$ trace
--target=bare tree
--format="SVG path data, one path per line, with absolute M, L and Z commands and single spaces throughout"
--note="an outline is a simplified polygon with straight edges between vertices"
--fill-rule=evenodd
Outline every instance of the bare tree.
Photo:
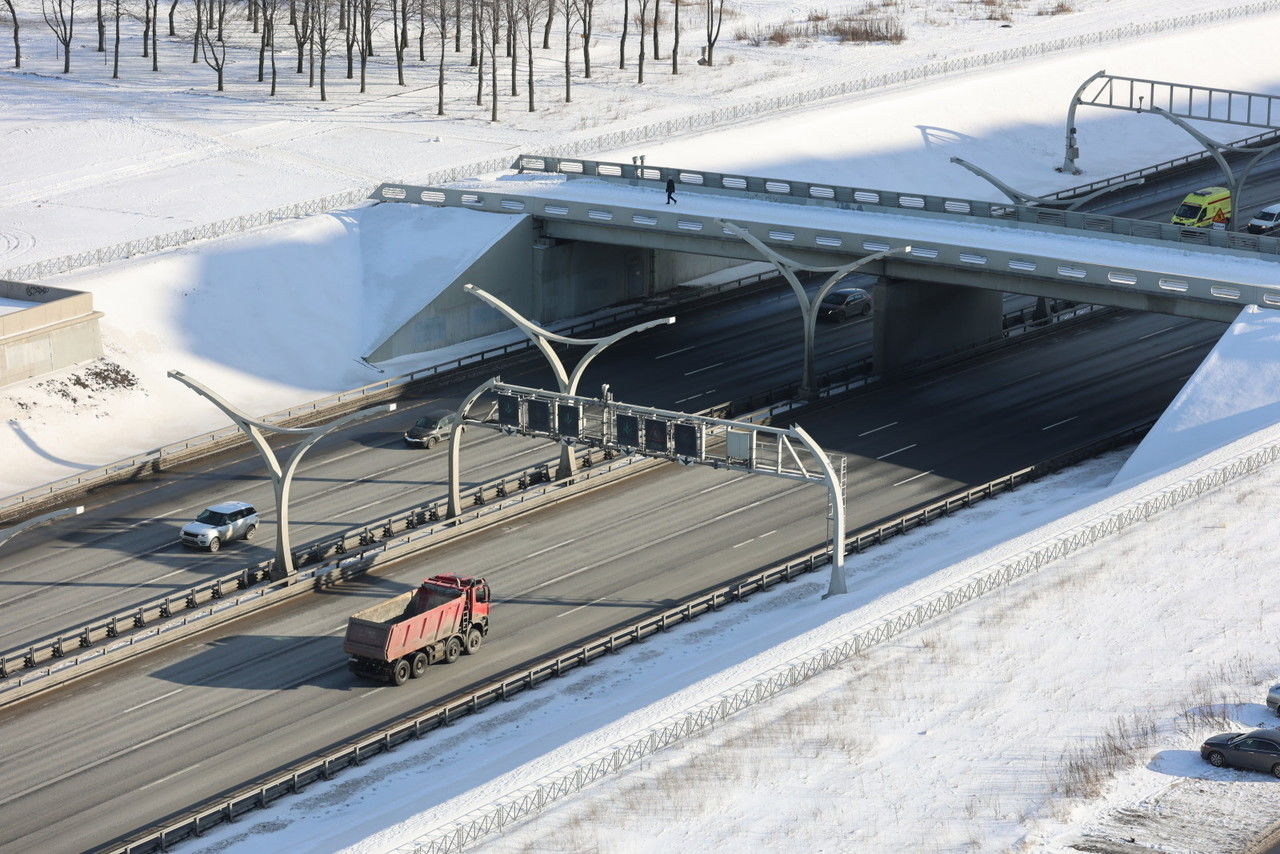
M 20 26 L 13 0 L 4 0 L 6 6 L 12 21 L 12 36 L 14 47 L 14 68 L 21 68 L 21 50 L 19 38 L 19 32 Z
M 653 58 L 656 61 L 660 60 L 659 41 L 660 7 L 661 0 L 653 0 L 653 4 L 654 8 L 652 22 Z
M 639 26 L 639 46 L 637 83 L 642 84 L 644 80 L 645 46 L 646 26 L 646 16 L 649 0 L 636 0 L 638 9 L 636 15 L 637 22 Z
M 491 122 L 497 122 L 498 86 L 498 80 L 496 70 L 496 64 L 497 50 L 500 32 L 501 3 L 497 0 L 489 0 L 489 11 L 491 39 L 489 47 L 491 88 Z
M 179 0 L 172 0 L 172 1 L 168 15 L 169 27 L 169 36 L 176 36 L 175 23 L 175 15 Z
M 445 56 L 448 43 L 448 20 L 449 0 L 430 0 L 431 4 L 430 8 L 432 25 L 440 37 L 440 50 L 437 71 L 437 89 L 438 93 L 437 106 L 437 115 L 444 116 Z M 460 31 L 455 17 L 455 36 Z
M 303 0 L 302 14 L 297 14 L 296 4 L 291 4 L 295 7 L 291 23 L 294 33 L 294 38 L 297 50 L 296 74 L 303 73 L 304 49 L 311 39 L 313 21 L 311 13 L 311 4 L 314 0 Z
M 485 46 L 483 13 L 484 9 L 483 3 L 473 0 L 472 8 L 474 15 L 472 22 L 473 35 L 477 34 L 477 27 L 479 35 L 477 67 L 477 88 L 475 102 L 477 106 L 482 106 L 483 102 L 484 70 L 484 50 Z M 476 48 L 477 44 L 473 41 L 473 52 Z
M 591 74 L 590 42 L 592 34 L 594 15 L 594 6 L 595 0 L 571 0 L 581 25 L 581 35 L 584 65 L 584 76 L 589 79 Z
M 354 51 L 360 40 L 360 26 L 356 16 L 356 11 L 359 4 L 358 0 L 350 0 L 348 25 L 345 31 L 345 36 L 347 63 L 347 79 L 354 79 Z
M 624 0 L 624 9 L 622 21 L 622 30 L 619 42 L 619 69 L 625 69 L 625 60 L 626 42 L 628 34 L 629 18 L 630 14 L 629 7 L 630 0 Z
M 203 9 L 201 0 L 194 0 L 195 20 L 195 31 L 193 37 L 192 64 L 199 62 L 199 46 L 201 39 L 201 34 L 203 23 Z M 144 42 L 146 38 L 144 34 Z
M 261 4 L 262 28 L 262 43 L 268 47 L 270 52 L 271 80 L 270 96 L 275 96 L 277 91 L 277 72 L 275 42 L 275 37 L 274 33 L 279 5 L 279 0 L 260 0 Z
M 64 68 L 63 73 L 70 73 L 70 45 L 73 37 L 74 23 L 75 0 L 42 0 L 42 12 L 45 20 L 62 48 L 64 60 Z
M 404 67 L 404 56 L 406 44 L 404 37 L 404 19 L 401 12 L 409 0 L 390 0 L 390 16 L 392 24 L 393 38 L 393 47 L 395 54 L 397 70 L 398 85 L 405 86 Z
M 201 51 L 204 62 L 217 74 L 217 91 L 224 92 L 224 72 L 226 56 L 226 45 L 211 35 L 212 22 L 215 11 L 213 5 L 219 0 L 195 0 L 197 6 L 203 5 L 205 9 L 205 16 L 206 26 L 202 29 L 200 41 Z
M 97 52 L 105 52 L 105 36 L 106 28 L 103 10 L 102 0 L 97 0 L 96 17 L 98 39 Z
M 159 0 L 153 0 L 155 21 L 152 27 L 151 32 L 152 48 L 151 52 L 152 56 L 152 72 L 159 72 L 158 57 L 158 8 Z
M 514 0 L 503 0 L 504 4 L 507 35 L 508 56 L 512 59 L 510 64 L 511 76 L 511 97 L 518 97 L 517 60 L 519 52 L 518 11 Z
M 679 74 L 678 59 L 678 51 L 680 39 L 680 8 L 684 0 L 671 0 L 674 11 L 674 26 L 672 52 L 671 51 L 672 71 L 673 75 Z
M 418 42 L 419 52 L 419 62 L 425 62 L 426 14 L 426 0 L 419 0 L 418 4 L 419 18 Z
M 553 11 L 550 7 L 551 0 L 517 0 L 517 13 L 524 26 L 525 34 L 527 68 L 528 112 L 535 112 L 533 53 L 534 41 L 534 30 L 537 21 L 543 14 L 547 14 L 549 19 Z
M 313 35 L 312 44 L 318 47 L 320 61 L 319 66 L 320 100 L 327 101 L 326 85 L 327 55 L 329 51 L 331 35 L 335 21 L 337 0 L 313 0 L 311 7 L 314 20 L 312 28 Z
M 122 0 L 114 0 L 113 6 L 114 28 L 113 67 L 112 79 L 119 79 L 119 51 L 121 39 L 121 33 L 120 24 L 122 13 Z
M 360 57 L 360 93 L 365 93 L 367 86 L 367 61 L 371 53 L 371 39 L 372 41 L 374 0 L 353 0 L 355 9 L 358 14 L 358 20 L 353 28 L 358 31 L 357 46 Z
M 573 0 L 561 0 L 562 14 L 564 25 L 564 68 L 565 90 L 565 103 L 571 102 L 571 68 L 570 64 L 571 46 L 571 27 L 573 7 Z
M 713 65 L 713 56 L 715 45 L 718 40 L 723 19 L 724 5 L 725 0 L 702 0 L 705 12 L 705 24 L 707 48 L 706 53 L 706 62 L 708 66 Z
M 548 11 L 545 26 L 544 24 L 542 49 L 547 50 L 550 46 L 550 39 L 556 12 L 555 0 L 548 0 Z

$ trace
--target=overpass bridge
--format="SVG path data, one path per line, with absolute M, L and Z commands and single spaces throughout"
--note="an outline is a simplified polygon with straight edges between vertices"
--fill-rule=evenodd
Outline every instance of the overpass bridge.
M 523 155 L 514 163 L 519 173 L 443 188 L 384 183 L 373 195 L 378 200 L 455 207 L 531 218 L 542 246 L 567 241 L 760 261 L 762 255 L 727 226 L 746 231 L 769 249 L 804 264 L 830 267 L 908 243 L 912 251 L 867 265 L 881 277 L 876 288 L 877 359 L 885 370 L 999 334 L 1001 291 L 1230 322 L 1244 305 L 1280 308 L 1280 239 L 1225 231 L 1183 228 L 1164 223 L 983 201 L 665 167 Z M 676 182 L 678 205 L 666 205 L 663 187 L 668 177 Z

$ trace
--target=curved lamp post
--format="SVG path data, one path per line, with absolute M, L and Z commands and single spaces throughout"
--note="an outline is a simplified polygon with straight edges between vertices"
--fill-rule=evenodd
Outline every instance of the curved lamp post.
M 892 255 L 910 253 L 911 245 L 905 245 L 874 253 L 841 266 L 829 267 L 808 266 L 784 256 L 767 246 L 743 228 L 725 220 L 717 220 L 725 231 L 738 237 L 750 245 L 775 267 L 791 286 L 800 304 L 804 325 L 804 361 L 799 396 L 812 397 L 817 393 L 813 378 L 814 344 L 818 306 L 831 289 L 849 274 L 866 265 Z M 811 300 L 795 274 L 796 270 L 831 274 Z
M 950 162 L 960 166 L 986 180 L 1007 196 L 1014 204 L 1047 207 L 1060 207 L 1070 211 L 1105 194 L 1117 190 L 1142 185 L 1146 180 L 1141 178 L 1128 180 L 1101 188 L 1087 195 L 1074 199 L 1053 199 L 1046 196 L 1037 196 L 1022 192 L 1012 187 L 986 170 L 958 157 L 951 157 Z
M 179 371 L 169 371 L 166 375 L 180 382 L 211 402 L 226 414 L 249 439 L 266 463 L 272 482 L 278 515 L 275 563 L 271 572 L 271 579 L 277 580 L 289 577 L 294 573 L 289 530 L 289 501 L 292 479 L 303 456 L 317 441 L 334 430 L 378 413 L 395 411 L 396 403 L 378 405 L 346 415 L 324 425 L 295 428 L 283 427 L 252 418 L 202 384 Z M 292 451 L 282 468 L 275 452 L 263 436 L 263 430 L 308 437 Z
M 503 314 L 527 336 L 542 353 L 547 360 L 557 381 L 561 393 L 573 395 L 586 368 L 606 348 L 624 337 L 658 326 L 673 324 L 676 317 L 667 317 L 630 326 L 610 336 L 592 339 L 571 338 L 553 333 L 529 321 L 500 299 L 471 284 L 465 284 L 464 289 Z M 550 342 L 576 346 L 587 346 L 591 348 L 579 361 L 571 372 L 567 372 L 561 359 L 551 346 Z M 563 446 L 556 478 L 573 476 L 575 459 L 568 446 Z M 463 413 L 462 409 L 451 442 L 451 464 L 454 458 Z M 451 501 L 451 514 L 455 515 Z
M 1159 107 L 1153 106 L 1148 111 L 1162 116 L 1185 131 L 1204 147 L 1215 160 L 1223 173 L 1232 196 L 1232 206 L 1227 228 L 1234 230 L 1236 221 L 1236 212 L 1241 199 L 1243 187 L 1255 165 L 1266 155 L 1280 148 L 1280 142 L 1262 147 L 1242 147 L 1238 148 L 1213 140 L 1181 118 L 1173 115 Z M 1254 154 L 1238 177 L 1227 162 L 1223 154 L 1224 151 Z
M 0 546 L 4 545 L 10 539 L 23 532 L 46 522 L 69 516 L 82 514 L 84 510 L 84 506 L 75 506 L 35 516 L 9 528 L 0 529 Z

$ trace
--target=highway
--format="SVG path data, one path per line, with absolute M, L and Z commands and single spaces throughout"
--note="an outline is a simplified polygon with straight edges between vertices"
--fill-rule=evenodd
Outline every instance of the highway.
M 820 487 L 769 478 L 670 465 L 613 488 L 524 517 L 486 536 L 465 538 L 339 589 L 296 599 L 0 712 L 0 737 L 10 748 L 0 774 L 0 851 L 75 850 L 92 846 L 302 756 L 655 608 L 813 546 L 825 536 L 825 494 Z M 849 398 L 799 412 L 796 417 L 826 448 L 847 454 L 850 526 L 864 525 L 961 485 L 979 483 L 1063 449 L 1159 413 L 1222 332 L 1219 324 L 1119 312 L 913 381 L 871 387 Z M 373 599 L 399 592 L 438 570 L 484 573 L 498 597 L 491 640 L 478 656 L 431 669 L 426 680 L 397 689 L 356 680 L 345 670 L 340 638 L 346 616 Z M 515 447 L 517 440 L 494 436 L 493 443 Z
M 77 850 L 91 847 L 295 759 L 682 597 L 811 547 L 825 536 L 825 495 L 813 485 L 668 465 L 615 488 L 514 521 L 485 536 L 465 538 L 331 592 L 307 596 L 156 652 L 0 712 L 0 736 L 9 747 L 0 775 L 0 851 Z M 1163 316 L 1120 313 L 1106 315 L 928 377 L 869 389 L 843 401 L 803 411 L 795 416 L 827 449 L 847 454 L 849 525 L 868 524 L 962 485 L 975 484 L 1159 413 L 1221 334 L 1222 325 Z M 86 515 L 26 533 L 5 547 L 0 570 L 0 648 L 266 558 L 273 538 L 270 490 L 257 457 L 244 449 L 91 496 Z M 790 290 L 782 288 L 679 316 L 679 323 L 622 342 L 593 365 L 582 386 L 588 394 L 607 380 L 619 400 L 690 410 L 799 378 L 800 322 Z M 372 521 L 443 492 L 444 454 L 405 448 L 399 435 L 421 410 L 455 402 L 479 381 L 432 387 L 398 412 L 342 431 L 312 450 L 295 484 L 294 543 Z M 488 575 L 500 600 L 491 642 L 480 656 L 430 670 L 426 681 L 396 689 L 355 681 L 346 671 L 340 646 L 345 617 L 374 598 L 397 593 L 437 570 Z M 236 543 L 217 555 L 186 551 L 176 541 L 178 527 L 205 506 L 232 497 L 263 507 L 266 523 L 253 544 Z M 555 446 L 475 430 L 463 450 L 468 481 L 475 483 L 555 457 Z M 819 327 L 819 372 L 870 354 L 870 322 Z M 1154 184 L 1124 195 L 1109 212 L 1166 217 L 1187 190 L 1218 180 L 1183 176 L 1162 189 Z M 551 378 L 534 354 L 501 373 L 511 383 L 546 386 Z M 1253 185 L 1259 207 L 1280 193 L 1280 169 Z M 1013 296 L 1007 309 L 1030 304 Z
M 85 515 L 51 524 L 13 539 L 0 554 L 0 649 L 11 648 L 98 616 L 171 593 L 270 557 L 274 546 L 274 501 L 263 463 L 251 449 L 245 448 L 132 484 L 106 489 L 88 498 Z M 802 333 L 799 311 L 790 289 L 780 283 L 773 290 L 682 314 L 675 325 L 641 333 L 610 348 L 589 368 L 580 389 L 592 395 L 608 380 L 617 399 L 690 411 L 800 379 Z M 446 493 L 447 459 L 444 446 L 429 450 L 405 446 L 401 434 L 422 411 L 441 406 L 455 408 L 482 378 L 433 387 L 419 399 L 402 402 L 398 411 L 337 432 L 309 451 L 293 484 L 292 531 L 294 546 L 376 520 Z M 248 500 L 262 511 L 264 523 L 252 543 L 232 542 L 216 555 L 190 549 L 177 542 L 179 528 L 210 504 L 229 499 Z M 464 483 L 476 484 L 556 458 L 557 449 L 542 440 L 497 440 L 489 431 L 468 435 L 464 444 Z M 871 353 L 871 321 L 860 319 L 820 326 L 816 362 L 819 372 L 854 362 Z M 532 351 L 515 367 L 502 371 L 506 381 L 540 387 L 555 386 L 540 354 Z M 1013 297 L 1005 302 L 1009 312 L 1035 303 L 1031 298 Z M 191 405 L 213 407 L 192 394 Z

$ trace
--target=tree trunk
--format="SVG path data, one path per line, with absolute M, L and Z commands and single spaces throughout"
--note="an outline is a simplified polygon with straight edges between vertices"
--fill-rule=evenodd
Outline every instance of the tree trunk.
M 483 38 L 480 38 L 478 44 L 479 49 L 477 69 L 477 88 L 475 102 L 477 106 L 483 106 L 483 86 L 485 73 L 484 62 L 484 58 L 485 44 Z M 473 18 L 473 30 L 477 25 Z
M 455 0 L 454 7 L 454 53 L 461 53 L 461 39 L 462 35 L 461 20 L 461 0 Z M 441 0 L 442 4 L 445 1 Z
M 275 97 L 277 90 L 277 72 L 275 42 L 274 35 L 275 15 L 274 10 L 269 25 L 270 39 L 269 37 L 271 64 L 271 86 L 270 95 Z
M 102 7 L 102 0 L 97 0 L 97 6 L 96 13 L 97 19 L 98 41 L 97 52 L 105 52 L 105 41 L 106 27 Z
M 498 85 L 496 71 L 497 50 L 500 33 L 499 8 L 498 0 L 493 0 L 491 8 L 491 25 L 490 66 L 491 90 L 491 122 L 497 122 L 497 107 L 498 97 L 497 93 Z
M 327 101 L 326 84 L 326 65 L 327 51 L 326 44 L 322 43 L 320 54 L 320 101 Z
M 470 62 L 470 66 L 475 67 L 478 61 L 477 56 L 477 22 L 478 4 L 477 0 L 471 0 L 471 17 L 470 21 L 471 27 L 471 40 L 470 45 L 471 51 Z
M 159 72 L 158 59 L 158 5 L 160 0 L 154 0 L 154 16 L 155 20 L 153 25 L 151 34 L 152 40 L 152 68 L 153 72 Z
M 142 56 L 145 58 L 149 56 L 150 48 L 151 12 L 151 0 L 144 0 L 144 28 L 142 52 Z
M 419 0 L 419 32 L 418 36 L 419 58 L 419 62 L 425 62 L 425 0 Z
M 193 41 L 192 64 L 199 62 L 199 42 L 202 23 L 202 5 L 201 0 L 195 0 L 196 19 L 195 20 L 195 31 Z
M 673 75 L 678 75 L 679 71 L 678 64 L 678 51 L 680 39 L 680 6 L 684 0 L 672 0 L 674 12 L 674 27 L 672 51 L 671 56 Z
M 547 18 L 543 33 L 543 40 L 542 49 L 546 50 L 549 49 L 549 44 L 555 16 L 555 0 L 549 0 L 547 14 Z M 569 0 L 564 0 L 564 2 L 569 2 Z
M 638 17 L 640 26 L 639 40 L 638 69 L 637 83 L 641 85 L 644 81 L 644 72 L 646 23 L 644 14 L 645 12 L 644 4 L 640 5 L 640 13 Z
M 653 58 L 656 62 L 660 60 L 659 35 L 660 0 L 654 0 L 654 6 L 652 34 L 653 46 Z
M 172 1 L 168 15 L 169 29 L 169 36 L 176 36 L 175 23 L 175 16 L 176 10 L 179 0 L 174 0 Z
M 508 17 L 507 24 L 508 43 L 510 47 L 509 54 L 511 61 L 511 97 L 518 96 L 517 68 L 518 46 L 518 38 L 513 4 L 509 4 L 507 8 Z
M 19 36 L 20 25 L 13 2 L 13 0 L 4 0 L 12 18 L 12 35 L 14 47 L 14 68 L 21 68 L 21 50 Z
M 438 92 L 437 115 L 444 116 L 444 110 L 445 55 L 448 41 L 447 34 L 447 4 L 441 0 L 441 12 L 440 31 L 441 37 L 437 87 Z M 459 31 L 457 27 L 457 20 L 455 16 L 455 37 Z M 455 13 L 457 8 L 455 5 Z
M 532 16 L 531 14 L 527 26 L 527 43 L 526 47 L 527 59 L 528 112 L 535 112 L 534 94 L 533 53 L 533 35 Z
M 565 87 L 565 103 L 571 103 L 571 68 L 570 64 L 571 42 L 571 21 L 570 16 L 571 4 L 570 0 L 562 0 L 564 12 L 564 65 Z
M 315 73 L 316 69 L 315 54 L 315 47 L 314 24 L 309 35 L 308 42 L 309 80 L 308 87 L 313 88 L 315 84 Z
M 629 24 L 629 0 L 624 0 L 624 11 L 621 36 L 619 44 L 619 69 L 625 69 L 625 50 Z
M 118 79 L 119 75 L 118 71 L 119 67 L 119 51 L 121 38 L 120 31 L 121 5 L 121 0 L 115 0 L 114 7 L 114 39 L 113 62 L 113 70 L 112 79 Z

